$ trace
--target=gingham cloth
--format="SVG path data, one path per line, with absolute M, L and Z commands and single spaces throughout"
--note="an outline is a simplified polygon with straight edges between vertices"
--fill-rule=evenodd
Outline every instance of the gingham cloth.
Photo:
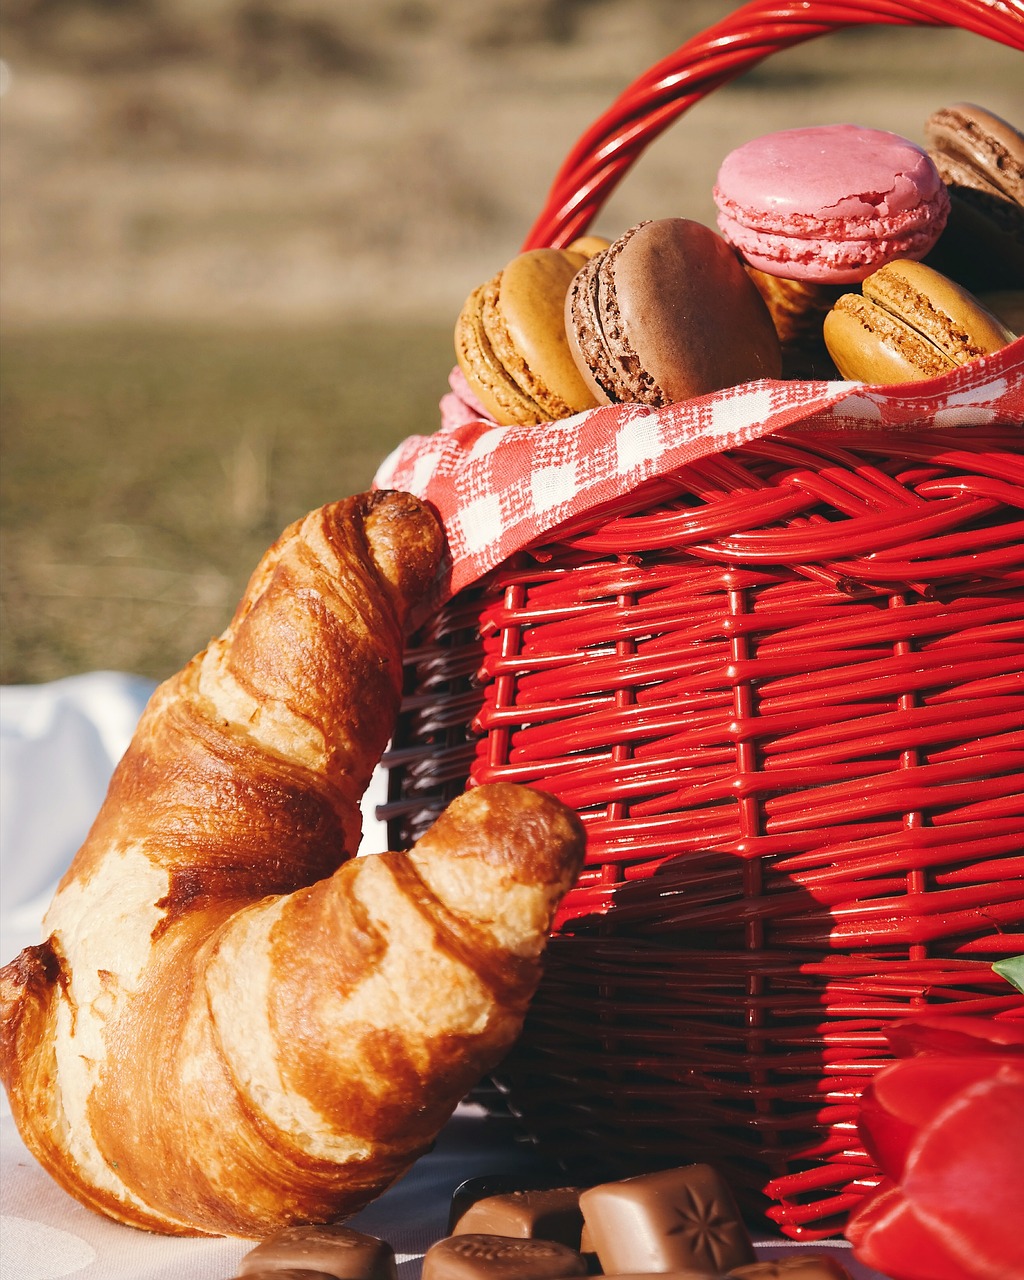
M 930 381 L 882 387 L 843 381 L 757 381 L 652 411 L 636 403 L 599 408 L 553 423 L 527 427 L 500 427 L 487 419 L 456 368 L 450 378 L 451 391 L 441 400 L 442 427 L 433 435 L 408 437 L 381 465 L 373 481 L 377 487 L 406 490 L 429 501 L 439 513 L 448 535 L 449 560 L 440 594 L 444 599 L 468 586 L 512 554 L 553 533 L 560 525 L 683 465 L 783 429 L 848 429 L 1020 425 L 1024 451 L 1024 341 L 1023 337 L 997 353 Z

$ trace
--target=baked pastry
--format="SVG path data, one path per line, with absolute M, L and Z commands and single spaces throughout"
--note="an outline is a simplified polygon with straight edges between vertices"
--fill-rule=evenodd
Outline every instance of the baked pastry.
M 573 277 L 587 259 L 585 252 L 541 248 L 523 253 L 470 295 L 460 313 L 455 330 L 456 359 L 472 392 L 499 425 L 529 425 L 560 419 L 596 406 L 596 401 L 578 371 L 568 349 L 563 318 L 565 294 Z
M 843 294 L 826 317 L 823 328 L 827 348 L 843 378 L 881 384 L 921 380 L 944 374 L 983 355 L 995 353 L 1014 339 L 1014 334 L 969 292 L 923 263 L 910 261 L 889 263 L 862 282 L 862 293 Z
M 771 274 L 826 283 L 855 283 L 892 259 L 920 259 L 932 248 L 946 223 L 950 198 L 933 161 L 923 149 L 896 134 L 847 124 L 788 129 L 756 138 L 730 152 L 721 163 L 713 193 L 721 232 L 751 266 Z
M 766 305 L 732 250 L 714 230 L 687 218 L 668 218 L 642 223 L 628 230 L 606 250 L 589 259 L 573 281 L 566 299 L 566 326 L 570 349 L 594 394 L 602 403 L 638 402 L 655 408 L 754 379 L 778 377 L 782 367 L 778 338 Z
M 455 801 L 411 851 L 353 858 L 360 834 L 359 800 L 392 729 L 401 689 L 403 627 L 428 592 L 442 552 L 442 528 L 427 506 L 408 494 L 377 492 L 323 507 L 287 530 L 260 563 L 226 632 L 153 694 L 98 817 L 61 883 L 44 922 L 45 942 L 28 948 L 0 971 L 0 1070 L 24 1141 L 58 1182 L 87 1205 L 125 1223 L 167 1233 L 263 1236 L 292 1223 L 327 1221 L 360 1208 L 403 1172 L 429 1145 L 465 1092 L 509 1048 L 533 991 L 552 914 L 583 860 L 579 819 L 550 797 L 505 783 L 477 789 Z

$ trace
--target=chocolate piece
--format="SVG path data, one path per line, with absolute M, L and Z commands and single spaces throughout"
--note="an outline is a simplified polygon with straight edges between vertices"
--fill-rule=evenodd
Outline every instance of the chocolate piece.
M 393 1249 L 386 1242 L 339 1224 L 302 1225 L 285 1228 L 264 1240 L 242 1258 L 239 1275 L 249 1277 L 263 1272 L 276 1273 L 292 1268 L 323 1272 L 334 1280 L 396 1280 L 397 1274 Z
M 696 1270 L 688 1268 L 682 1270 L 676 1269 L 668 1272 L 658 1273 L 658 1280 L 732 1280 L 733 1273 L 725 1273 L 717 1271 Z M 651 1280 L 652 1273 L 642 1272 L 616 1274 L 613 1280 Z
M 232 1280 L 336 1280 L 330 1274 L 322 1271 L 288 1267 L 279 1269 L 277 1268 L 261 1270 L 238 1275 Z
M 580 1202 L 589 1236 L 605 1273 L 662 1272 L 688 1268 L 720 1273 L 757 1260 L 730 1190 L 723 1178 L 708 1164 L 696 1164 L 596 1186 L 581 1193 Z
M 443 1239 L 430 1247 L 424 1256 L 421 1276 L 423 1280 L 550 1280 L 586 1274 L 586 1264 L 579 1252 L 565 1245 L 552 1241 L 487 1234 L 464 1234 Z
M 451 1235 L 455 1227 L 470 1206 L 482 1199 L 511 1192 L 530 1190 L 547 1190 L 558 1187 L 561 1175 L 553 1168 L 550 1172 L 513 1174 L 503 1173 L 492 1173 L 469 1178 L 460 1183 L 453 1192 L 449 1212 L 446 1234 Z
M 830 1255 L 809 1253 L 805 1254 L 791 1254 L 772 1260 L 764 1260 L 734 1268 L 729 1273 L 729 1280 L 851 1280 L 850 1273 L 837 1259 Z
M 563 1187 L 547 1189 L 522 1189 L 485 1197 L 470 1205 L 456 1223 L 450 1234 L 489 1234 L 523 1238 L 538 1238 L 561 1243 L 580 1251 L 582 1227 L 582 1213 L 579 1206 L 580 1188 Z

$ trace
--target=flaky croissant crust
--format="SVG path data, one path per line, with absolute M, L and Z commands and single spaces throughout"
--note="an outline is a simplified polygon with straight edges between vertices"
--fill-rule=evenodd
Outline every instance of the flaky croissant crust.
M 262 1235 L 292 1221 L 324 1221 L 354 1211 L 378 1193 L 426 1149 L 467 1088 L 501 1057 L 519 1030 L 555 906 L 578 872 L 584 841 L 578 820 L 550 797 L 510 785 L 480 788 L 457 801 L 412 851 L 349 859 L 359 842 L 359 802 L 391 730 L 401 690 L 403 627 L 432 584 L 442 552 L 442 532 L 429 509 L 407 494 L 374 493 L 321 508 L 287 530 L 262 560 L 227 631 L 153 695 L 86 841 L 63 879 L 44 922 L 45 939 L 0 970 L 0 1068 L 25 1142 L 57 1180 L 82 1201 L 122 1222 L 168 1233 Z

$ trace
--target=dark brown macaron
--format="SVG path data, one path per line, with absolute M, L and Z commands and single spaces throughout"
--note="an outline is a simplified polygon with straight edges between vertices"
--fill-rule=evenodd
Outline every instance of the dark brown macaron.
M 606 250 L 590 259 L 573 280 L 566 299 L 566 328 L 570 349 L 584 377 L 602 403 L 641 403 L 655 408 L 758 378 L 777 378 L 782 370 L 779 340 L 766 304 L 733 251 L 715 231 L 690 219 L 670 218 L 642 223 L 630 229 Z
M 932 113 L 923 127 L 928 151 L 949 191 L 951 207 L 946 227 L 926 261 L 973 291 L 1024 287 L 1024 135 L 1008 121 L 973 103 L 956 103 Z

